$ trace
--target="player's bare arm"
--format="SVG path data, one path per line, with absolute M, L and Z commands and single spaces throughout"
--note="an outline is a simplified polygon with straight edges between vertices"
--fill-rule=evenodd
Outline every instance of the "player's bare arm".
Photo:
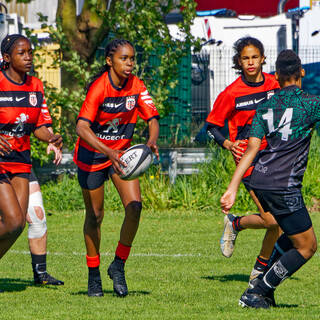
M 42 141 L 53 144 L 53 145 L 59 149 L 61 149 L 63 145 L 63 141 L 61 135 L 57 134 L 53 134 L 46 126 L 41 126 L 41 127 L 35 130 L 34 133 L 35 137 L 41 141 Z
M 158 160 L 159 158 L 159 154 L 158 147 L 156 143 L 159 135 L 159 124 L 157 119 L 153 118 L 148 122 L 149 130 L 149 139 L 146 145 L 149 146 L 152 151 L 157 157 Z
M 241 182 L 243 176 L 250 166 L 258 152 L 261 144 L 261 139 L 253 137 L 252 136 L 249 140 L 248 146 L 246 151 L 242 157 L 238 165 L 237 166 L 231 181 L 227 189 L 227 190 L 221 198 L 220 201 L 223 213 L 228 214 L 233 205 L 235 201 L 237 191 Z
M 12 151 L 11 144 L 2 136 L 0 136 L 0 155 L 3 156 L 6 154 L 10 153 Z

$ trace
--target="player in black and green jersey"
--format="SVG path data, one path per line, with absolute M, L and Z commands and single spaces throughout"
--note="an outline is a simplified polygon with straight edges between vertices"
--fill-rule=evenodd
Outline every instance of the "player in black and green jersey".
M 264 210 L 272 213 L 284 233 L 277 241 L 269 270 L 255 283 L 254 287 L 246 290 L 240 299 L 239 304 L 246 307 L 261 308 L 268 308 L 274 304 L 273 293 L 277 286 L 285 279 L 293 274 L 313 256 L 317 248 L 317 243 L 311 220 L 304 203 L 301 191 L 303 176 L 306 169 L 312 131 L 315 123 L 320 120 L 320 97 L 310 95 L 301 90 L 301 79 L 304 75 L 300 59 L 292 50 L 284 50 L 279 55 L 276 62 L 276 76 L 281 88 L 271 99 L 266 101 L 259 106 L 253 121 L 247 150 L 238 165 L 226 192 L 221 199 L 221 204 L 224 214 L 228 213 L 235 201 L 237 191 L 243 175 L 252 162 L 258 152 L 262 137 L 266 137 L 268 144 L 267 148 L 260 152 L 259 159 L 252 173 L 250 183 Z

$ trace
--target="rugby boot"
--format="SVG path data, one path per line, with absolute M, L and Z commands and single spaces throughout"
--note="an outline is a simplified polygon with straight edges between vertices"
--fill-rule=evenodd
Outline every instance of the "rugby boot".
M 222 236 L 220 240 L 220 248 L 223 255 L 228 258 L 232 256 L 234 249 L 235 242 L 238 234 L 238 232 L 234 230 L 232 223 L 234 219 L 236 216 L 232 214 L 229 214 L 224 217 L 224 230 Z
M 128 290 L 125 277 L 124 265 L 124 261 L 123 261 L 119 259 L 115 259 L 110 265 L 108 269 L 108 273 L 109 277 L 113 280 L 113 288 L 115 293 L 120 297 L 124 297 L 128 294 Z
M 249 289 L 247 289 L 242 295 L 239 301 L 239 305 L 242 307 L 254 308 L 258 309 L 260 308 L 264 309 L 268 309 L 272 306 L 272 302 L 270 298 L 256 293 L 249 293 Z
M 35 284 L 48 285 L 64 285 L 64 282 L 53 277 L 47 272 L 45 271 L 46 272 L 42 272 L 34 273 L 34 282 Z
M 89 271 L 88 284 L 88 296 L 91 297 L 101 297 L 104 295 L 102 289 L 102 284 L 100 274 L 100 272 L 99 271 L 94 274 L 90 274 L 90 272 Z

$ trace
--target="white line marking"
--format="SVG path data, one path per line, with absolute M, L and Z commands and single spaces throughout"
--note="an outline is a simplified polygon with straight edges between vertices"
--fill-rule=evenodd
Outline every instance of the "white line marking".
M 176 254 L 170 254 L 150 253 L 133 253 L 129 255 L 131 256 L 144 257 L 170 257 L 174 258 L 189 257 L 197 257 L 204 256 L 200 253 L 196 253 L 194 254 L 188 253 L 184 254 L 180 253 Z M 62 252 L 52 252 L 48 251 L 47 254 L 49 255 L 64 256 L 68 256 L 72 255 L 77 256 L 81 256 L 86 254 L 84 251 L 83 253 L 77 252 L 68 253 Z M 24 255 L 29 255 L 30 253 L 29 251 L 21 250 L 11 250 L 7 253 L 19 254 Z M 114 252 L 102 252 L 104 253 L 100 253 L 100 255 L 105 256 L 114 256 Z

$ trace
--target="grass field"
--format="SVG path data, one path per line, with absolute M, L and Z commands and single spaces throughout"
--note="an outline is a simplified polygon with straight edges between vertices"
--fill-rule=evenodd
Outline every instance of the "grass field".
M 279 306 L 270 310 L 252 310 L 240 308 L 237 304 L 240 296 L 247 286 L 248 277 L 259 249 L 264 231 L 244 231 L 238 236 L 236 249 L 232 258 L 226 259 L 220 254 L 219 241 L 222 230 L 222 216 L 218 212 L 178 211 L 144 212 L 140 227 L 131 256 L 127 262 L 126 273 L 129 290 L 129 294 L 124 300 L 113 295 L 111 280 L 107 278 L 106 270 L 112 259 L 122 219 L 122 212 L 106 214 L 103 226 L 101 265 L 103 278 L 104 298 L 87 298 L 87 270 L 85 262 L 85 252 L 82 233 L 83 212 L 55 212 L 48 215 L 49 242 L 48 271 L 66 283 L 63 287 L 35 287 L 32 282 L 31 262 L 27 246 L 26 231 L 1 261 L 0 287 L 6 291 L 0 294 L 1 311 L 0 319 L 153 319 L 287 319 L 320 319 L 319 263 L 319 253 L 290 279 L 281 284 L 276 293 L 276 300 Z M 320 213 L 311 213 L 314 225 L 319 238 Z

